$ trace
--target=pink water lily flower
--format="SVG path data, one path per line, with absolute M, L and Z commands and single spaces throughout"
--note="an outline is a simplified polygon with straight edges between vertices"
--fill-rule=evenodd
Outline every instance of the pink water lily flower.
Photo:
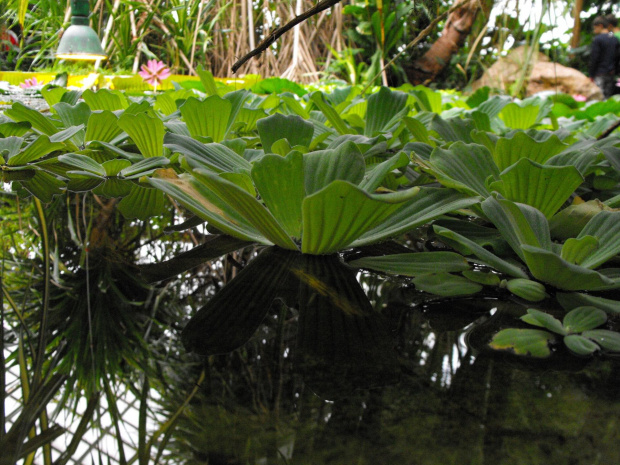
M 23 89 L 25 89 L 44 85 L 44 81 L 38 81 L 36 77 L 34 77 L 30 79 L 26 79 L 23 83 L 18 84 Z
M 576 95 L 573 95 L 574 100 L 578 102 L 583 102 L 587 101 L 587 97 L 583 95 L 579 94 L 574 94 Z
M 154 60 L 148 60 L 147 65 L 142 65 L 139 74 L 147 83 L 151 85 L 156 89 L 159 84 L 165 79 L 171 75 L 170 69 L 161 61 Z

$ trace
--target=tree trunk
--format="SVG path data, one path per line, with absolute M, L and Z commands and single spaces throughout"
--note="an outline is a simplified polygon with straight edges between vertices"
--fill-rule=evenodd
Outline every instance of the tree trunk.
M 470 32 L 480 7 L 480 2 L 477 0 L 469 0 L 462 6 L 451 13 L 448 18 L 444 29 L 441 36 L 424 55 L 416 60 L 406 69 L 408 78 L 413 85 L 426 84 L 434 79 L 450 62 L 452 56 L 461 48 Z

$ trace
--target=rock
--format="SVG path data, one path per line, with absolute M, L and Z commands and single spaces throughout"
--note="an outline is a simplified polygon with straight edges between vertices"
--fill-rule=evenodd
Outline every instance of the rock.
M 603 96 L 601 91 L 587 76 L 575 69 L 551 62 L 547 56 L 539 52 L 531 61 L 526 78 L 525 96 L 529 96 L 546 91 L 550 91 L 572 95 L 583 95 L 589 100 L 602 100 Z M 528 48 L 524 45 L 514 50 L 508 55 L 500 59 L 487 70 L 482 77 L 472 85 L 473 90 L 485 86 L 500 89 L 507 93 L 511 92 L 513 84 L 521 77 L 523 69 L 527 67 Z

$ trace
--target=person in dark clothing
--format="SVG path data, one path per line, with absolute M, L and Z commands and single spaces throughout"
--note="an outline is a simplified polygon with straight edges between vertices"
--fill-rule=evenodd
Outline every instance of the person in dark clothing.
M 602 16 L 597 16 L 593 22 L 593 31 L 595 36 L 592 42 L 590 57 L 589 72 L 590 78 L 602 91 L 605 98 L 612 96 L 615 89 L 615 79 L 614 77 L 619 44 L 617 39 L 607 29 L 607 20 Z

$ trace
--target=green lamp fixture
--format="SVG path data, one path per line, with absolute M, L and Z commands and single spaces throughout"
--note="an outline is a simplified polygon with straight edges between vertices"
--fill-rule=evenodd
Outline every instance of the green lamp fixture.
M 56 54 L 57 58 L 68 60 L 88 60 L 93 61 L 106 59 L 107 56 L 100 43 L 99 38 L 96 33 L 89 25 L 89 0 L 71 0 L 71 24 L 64 33 L 60 41 Z

